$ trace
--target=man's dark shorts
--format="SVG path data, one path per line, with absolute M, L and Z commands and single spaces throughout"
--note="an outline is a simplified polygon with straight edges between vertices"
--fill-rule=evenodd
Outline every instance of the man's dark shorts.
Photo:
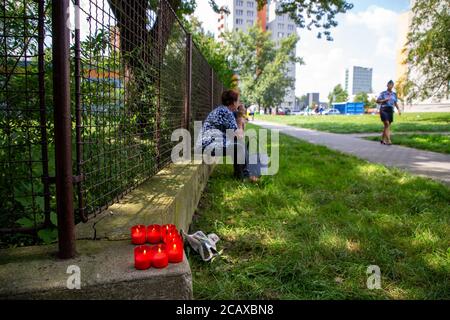
M 394 109 L 390 107 L 381 107 L 380 112 L 381 121 L 384 122 L 388 121 L 389 123 L 393 123 L 394 119 Z

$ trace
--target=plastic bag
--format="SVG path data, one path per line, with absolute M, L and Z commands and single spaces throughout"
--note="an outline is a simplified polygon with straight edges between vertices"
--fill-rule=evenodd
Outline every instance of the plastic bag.
M 220 254 L 217 250 L 216 243 L 221 239 L 217 235 L 213 233 L 206 235 L 203 231 L 198 231 L 190 235 L 185 233 L 181 231 L 183 237 L 193 250 L 199 254 L 204 261 L 209 261 Z

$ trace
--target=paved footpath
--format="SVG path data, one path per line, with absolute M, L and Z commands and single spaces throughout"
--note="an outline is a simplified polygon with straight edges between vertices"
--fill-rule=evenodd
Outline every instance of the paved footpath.
M 401 135 L 450 135 L 450 132 L 422 132 L 424 131 L 418 132 L 394 132 L 396 131 L 392 132 L 392 136 Z M 351 136 L 360 138 L 369 137 L 381 136 L 381 129 L 379 133 L 360 133 L 344 134 Z
M 383 145 L 378 142 L 365 140 L 352 135 L 338 134 L 323 132 L 263 121 L 254 121 L 250 123 L 269 129 L 278 129 L 281 133 L 315 144 L 322 145 L 334 150 L 353 155 L 371 162 L 399 168 L 410 172 L 413 174 L 424 176 L 443 182 L 450 186 L 450 155 L 420 150 L 396 145 L 388 146 Z

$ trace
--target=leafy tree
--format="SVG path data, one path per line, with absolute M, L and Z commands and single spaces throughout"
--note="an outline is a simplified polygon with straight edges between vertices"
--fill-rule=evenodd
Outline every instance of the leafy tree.
M 358 93 L 354 98 L 354 102 L 363 102 L 365 106 L 368 106 L 369 104 L 369 98 L 367 93 Z
M 205 32 L 200 21 L 195 16 L 191 16 L 189 20 L 185 19 L 184 24 L 185 22 L 186 28 L 193 34 L 193 40 L 199 48 L 211 67 L 212 67 L 215 73 L 226 88 L 231 88 L 234 86 L 233 81 L 233 74 L 234 74 L 227 56 L 222 45 L 214 39 L 214 35 Z
M 281 40 L 278 48 L 270 38 L 270 32 L 264 31 L 257 24 L 249 29 L 247 33 L 241 31 L 225 34 L 224 37 L 226 41 L 226 51 L 231 60 L 231 67 L 239 74 L 240 80 L 240 88 L 244 102 L 257 105 L 264 108 L 272 108 L 280 104 L 284 99 L 286 92 L 289 88 L 294 89 L 294 80 L 286 75 L 288 67 L 290 63 L 302 63 L 301 59 L 295 56 L 295 48 L 298 38 L 295 34 Z
M 404 103 L 409 103 L 411 100 L 411 96 L 410 98 L 409 93 L 413 84 L 412 81 L 409 81 L 407 76 L 402 76 L 402 77 L 398 79 L 395 85 L 396 92 L 399 100 Z
M 449 35 L 450 25 L 450 2 L 447 0 L 425 0 L 421 1 L 416 1 L 413 10 L 413 17 L 408 38 L 406 49 L 408 53 L 407 58 L 405 62 L 409 65 L 408 82 L 401 87 L 408 92 L 403 92 L 413 99 L 417 98 L 424 99 L 432 97 L 441 98 L 449 96 L 450 80 L 450 39 Z
M 318 29 L 318 38 L 325 36 L 328 41 L 332 41 L 333 40 L 330 29 L 337 26 L 338 24 L 335 18 L 337 14 L 344 13 L 353 8 L 353 4 L 343 0 L 280 0 L 280 7 L 277 11 L 277 14 L 288 14 L 296 23 L 298 27 L 310 30 L 314 28 Z M 257 0 L 259 8 L 262 8 L 268 1 L 266 0 Z
M 330 106 L 334 103 L 342 102 L 346 102 L 348 99 L 348 95 L 347 91 L 344 90 L 341 84 L 339 84 L 335 86 L 332 92 L 331 91 L 328 97 Z
M 144 50 L 139 53 L 140 57 L 152 57 L 158 43 L 165 49 L 168 40 L 167 36 L 175 23 L 176 19 L 165 10 L 159 11 L 157 7 L 159 2 L 155 0 L 107 0 L 117 20 L 121 39 L 121 48 L 124 53 L 124 57 L 129 57 L 128 62 L 132 67 L 136 62 L 136 48 L 140 47 L 144 44 L 152 43 L 156 45 L 146 45 Z M 328 40 L 332 40 L 330 29 L 337 26 L 336 15 L 340 13 L 344 13 L 353 8 L 353 4 L 349 3 L 344 0 L 281 0 L 278 14 L 289 14 L 292 19 L 296 22 L 298 27 L 310 30 L 314 28 L 319 29 L 318 35 L 319 39 L 324 34 Z M 196 7 L 196 0 L 168 0 L 169 5 L 173 8 L 179 17 L 193 13 Z M 141 26 L 145 26 L 149 16 L 149 12 L 156 16 L 154 26 L 148 30 Z M 208 0 L 209 4 L 217 14 L 220 8 L 217 3 L 217 0 Z M 267 4 L 268 0 L 257 0 L 259 10 Z M 165 32 L 160 33 L 159 29 L 164 28 Z M 128 19 L 131 15 L 134 19 Z M 162 14 L 166 16 L 159 16 Z M 139 30 L 142 32 L 135 32 Z
M 368 104 L 368 107 L 371 108 L 376 108 L 377 104 L 376 102 L 376 98 L 374 97 L 371 99 L 370 100 Z
M 303 106 L 306 106 L 306 102 L 307 96 L 305 95 L 303 95 L 299 97 L 297 95 L 296 100 L 296 105 L 301 106 L 303 103 Z M 303 109 L 302 106 L 301 109 Z

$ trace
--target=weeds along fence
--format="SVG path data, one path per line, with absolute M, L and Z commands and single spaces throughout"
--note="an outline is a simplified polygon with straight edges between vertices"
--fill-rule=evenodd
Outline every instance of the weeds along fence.
M 171 135 L 176 128 L 192 129 L 194 121 L 201 121 L 219 101 L 223 86 L 171 7 L 169 0 L 1 0 L 0 24 L 0 234 L 2 245 L 48 242 L 58 237 L 60 256 L 71 257 L 74 253 L 74 224 L 80 221 L 87 221 L 128 192 L 169 164 L 172 146 Z

